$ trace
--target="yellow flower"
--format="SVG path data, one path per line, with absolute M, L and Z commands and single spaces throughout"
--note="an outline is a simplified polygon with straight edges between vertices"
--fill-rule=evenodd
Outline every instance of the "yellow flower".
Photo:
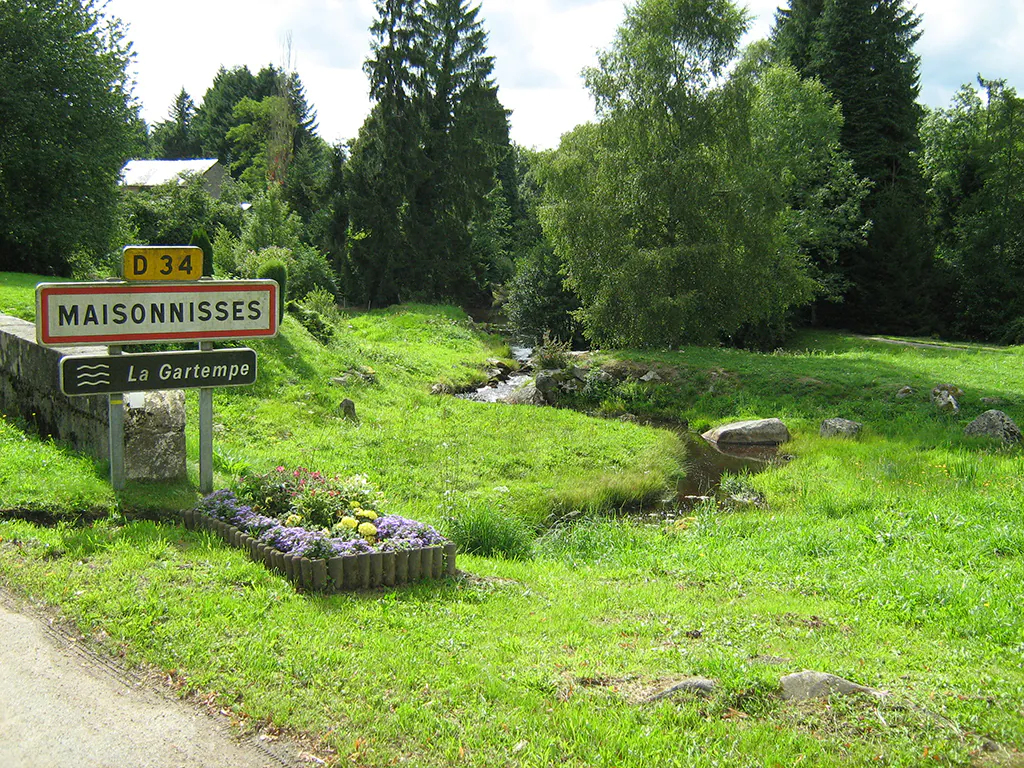
M 368 522 L 364 522 L 359 525 L 357 529 L 359 533 L 365 537 L 375 536 L 377 532 L 377 528 L 373 524 Z
M 354 510 L 361 509 L 361 505 L 359 501 L 355 501 L 351 502 L 350 507 Z
M 345 527 L 350 528 L 356 528 L 359 524 L 355 517 L 347 516 L 342 518 L 341 522 Z
M 370 510 L 361 510 L 356 511 L 356 516 L 361 518 L 365 518 L 369 520 L 373 520 L 377 519 L 378 515 L 374 511 Z
M 286 526 L 300 526 L 304 520 L 303 516 L 296 514 L 292 514 L 286 518 L 285 523 Z

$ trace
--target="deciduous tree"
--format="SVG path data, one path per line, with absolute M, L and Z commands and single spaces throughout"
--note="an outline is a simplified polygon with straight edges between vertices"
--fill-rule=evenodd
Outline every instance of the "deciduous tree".
M 117 184 L 123 163 L 141 148 L 136 105 L 131 96 L 127 69 L 132 55 L 119 20 L 102 15 L 102 4 L 88 0 L 6 0 L 0 4 L 0 108 L 3 126 L 0 130 L 0 269 L 69 275 L 76 255 L 101 256 L 109 246 L 118 198 Z
M 545 211 L 544 226 L 566 268 L 568 282 L 581 300 L 580 318 L 589 339 L 601 344 L 658 346 L 713 342 L 751 322 L 768 322 L 810 298 L 813 286 L 779 216 L 786 208 L 778 184 L 753 150 L 750 131 L 751 89 L 748 79 L 726 80 L 725 71 L 737 56 L 739 39 L 746 27 L 745 15 L 727 0 L 643 0 L 630 8 L 611 48 L 599 54 L 600 67 L 586 71 L 587 83 L 597 102 L 599 123 L 581 126 L 565 137 L 545 176 L 551 204 Z

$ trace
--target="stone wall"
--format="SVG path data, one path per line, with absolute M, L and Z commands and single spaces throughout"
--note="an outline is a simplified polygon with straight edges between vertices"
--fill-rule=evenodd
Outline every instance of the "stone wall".
M 67 397 L 60 389 L 59 366 L 62 356 L 76 354 L 106 354 L 107 348 L 103 346 L 49 348 L 36 344 L 35 324 L 0 313 L 0 409 L 2 413 L 23 418 L 41 433 L 69 443 L 76 450 L 102 460 L 109 459 L 109 404 L 106 395 Z M 153 480 L 170 480 L 184 477 L 186 472 L 184 392 L 176 391 L 146 393 L 140 408 L 125 411 L 126 476 L 130 479 Z
M 102 396 L 68 397 L 61 392 L 59 382 L 59 361 L 63 356 L 73 354 L 106 354 L 106 347 L 65 347 L 60 350 L 37 345 L 34 323 L 0 314 L 0 410 L 9 415 L 20 416 L 43 433 L 67 442 L 80 452 L 102 459 L 109 458 L 108 437 L 109 427 L 107 398 Z

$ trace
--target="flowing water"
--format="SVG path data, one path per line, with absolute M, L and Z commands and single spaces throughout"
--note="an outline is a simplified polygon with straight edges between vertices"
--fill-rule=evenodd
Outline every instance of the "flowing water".
M 475 390 L 455 395 L 459 398 L 478 402 L 497 403 L 510 395 L 526 383 L 532 376 L 527 372 L 514 372 L 504 381 L 486 385 Z M 513 357 L 519 362 L 525 366 L 533 352 L 532 348 L 521 346 L 511 345 L 510 349 Z

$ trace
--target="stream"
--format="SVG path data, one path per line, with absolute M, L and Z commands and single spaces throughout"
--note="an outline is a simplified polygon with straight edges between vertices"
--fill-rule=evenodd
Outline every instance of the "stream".
M 456 397 L 477 402 L 492 403 L 497 403 L 513 393 L 531 379 L 532 375 L 528 370 L 529 359 L 533 352 L 532 347 L 510 345 L 511 356 L 524 366 L 522 371 L 512 373 L 506 380 L 493 384 L 485 385 L 475 390 L 455 395 Z
M 652 509 L 648 508 L 644 513 L 654 517 L 669 518 L 693 508 L 702 501 L 716 497 L 723 475 L 757 474 L 779 458 L 778 448 L 774 446 L 717 446 L 707 442 L 697 433 L 680 429 L 675 425 L 658 425 L 675 430 L 685 444 L 687 457 L 685 462 L 686 474 L 678 483 L 674 495 L 670 494 Z M 514 358 L 524 366 L 523 371 L 513 373 L 504 381 L 489 384 L 472 391 L 454 395 L 459 398 L 486 403 L 498 403 L 533 378 L 528 367 L 533 348 L 512 345 L 510 349 Z

